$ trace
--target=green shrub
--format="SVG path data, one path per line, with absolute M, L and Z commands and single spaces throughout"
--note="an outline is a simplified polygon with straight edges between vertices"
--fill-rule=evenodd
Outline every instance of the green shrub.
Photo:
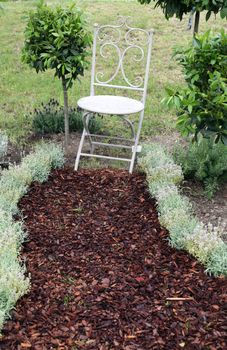
M 192 134 L 196 141 L 199 134 L 207 138 L 214 138 L 216 142 L 221 141 L 227 144 L 227 72 L 226 68 L 227 64 L 227 35 L 224 31 L 214 36 L 210 31 L 194 39 L 193 44 L 189 48 L 176 51 L 177 59 L 183 67 L 185 78 L 188 87 L 175 91 L 168 89 L 169 98 L 165 99 L 168 105 L 173 105 L 177 108 L 178 114 L 177 126 L 183 134 Z
M 226 245 L 220 237 L 225 232 L 220 225 L 215 227 L 210 224 L 206 226 L 199 222 L 197 218 L 192 215 L 192 207 L 188 199 L 182 196 L 176 185 L 182 178 L 180 167 L 175 165 L 173 160 L 167 153 L 162 146 L 154 144 L 150 144 L 144 146 L 139 163 L 140 167 L 146 173 L 150 194 L 156 198 L 158 206 L 159 218 L 161 225 L 169 230 L 170 236 L 169 240 L 170 245 L 178 249 L 184 249 L 193 255 L 206 266 L 206 271 L 215 275 L 223 275 L 227 276 L 227 262 Z M 159 170 L 163 167 L 163 171 Z M 172 171 L 174 175 L 171 176 Z
M 33 128 L 35 133 L 40 135 L 55 133 L 55 134 L 64 132 L 64 109 L 55 99 L 51 99 L 46 105 L 42 104 L 40 108 L 35 109 L 34 113 L 32 114 L 33 122 Z M 82 113 L 71 107 L 68 112 L 69 112 L 69 128 L 70 132 L 77 131 L 81 132 L 83 130 Z M 97 119 L 93 118 L 90 120 L 89 127 L 91 132 L 94 133 L 99 129 L 99 125 Z
M 188 84 L 192 84 L 196 87 L 201 91 L 206 91 L 210 88 L 209 84 L 210 74 L 216 72 L 220 73 L 221 77 L 227 78 L 226 66 L 227 60 L 227 34 L 223 31 L 217 34 L 214 34 L 210 31 L 209 31 L 195 38 L 192 45 L 188 48 L 180 50 L 176 50 L 175 54 L 178 61 L 183 68 L 185 79 Z
M 68 89 L 72 87 L 73 81 L 84 75 L 85 70 L 89 65 L 88 57 L 90 54 L 90 48 L 92 41 L 92 37 L 87 25 L 83 12 L 77 8 L 76 4 L 72 4 L 66 8 L 59 6 L 52 7 L 45 5 L 43 0 L 39 2 L 36 11 L 30 11 L 27 25 L 25 29 L 25 40 L 24 47 L 22 51 L 22 60 L 38 72 L 42 72 L 48 69 L 54 70 L 55 76 L 61 79 L 64 98 L 65 137 L 65 143 L 68 147 L 69 136 Z
M 201 182 L 204 186 L 206 195 L 211 198 L 221 182 L 227 180 L 227 146 L 221 143 L 215 144 L 212 140 L 201 138 L 198 143 L 190 143 L 188 147 L 184 148 L 181 146 L 177 146 L 173 152 L 173 156 L 177 164 L 182 166 L 183 172 L 186 178 L 195 179 Z
M 226 6 L 227 8 L 226 0 L 215 0 L 217 1 L 211 0 L 138 0 L 140 3 L 145 4 L 155 3 L 155 7 L 161 7 L 167 19 L 176 15 L 176 17 L 182 20 L 184 14 L 190 13 L 193 8 L 197 11 L 207 11 L 206 19 L 209 19 L 211 13 L 217 14 L 219 11 L 222 18 L 225 18 L 227 15 Z

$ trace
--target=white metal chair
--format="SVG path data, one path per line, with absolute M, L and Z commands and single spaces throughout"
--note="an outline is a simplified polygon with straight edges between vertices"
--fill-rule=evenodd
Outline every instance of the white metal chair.
M 138 28 L 134 28 L 130 26 L 130 17 L 120 17 L 117 25 L 101 25 L 95 24 L 94 29 L 94 35 L 92 61 L 90 96 L 79 99 L 78 105 L 83 111 L 83 119 L 84 127 L 77 154 L 75 164 L 75 170 L 78 170 L 80 156 L 113 159 L 129 162 L 129 172 L 132 173 L 136 157 L 136 153 L 140 151 L 141 147 L 138 144 L 143 120 L 147 89 L 151 56 L 153 30 L 146 30 Z M 101 115 L 116 115 L 123 119 L 130 128 L 132 136 L 132 145 L 124 144 L 120 144 L 117 142 L 127 142 L 129 138 L 119 137 L 113 137 L 112 140 L 118 141 L 114 143 L 104 142 L 106 136 L 89 133 L 89 119 L 96 114 Z M 107 51 L 111 49 L 115 51 L 118 62 L 116 69 L 109 79 L 102 79 L 104 75 L 102 71 L 97 71 L 98 46 L 100 55 L 103 59 L 108 57 Z M 133 82 L 126 76 L 124 63 L 126 55 L 130 52 L 135 52 L 130 61 L 137 63 L 145 60 L 143 74 L 135 76 Z M 115 147 L 126 149 L 130 149 L 132 153 L 130 158 L 115 157 L 94 153 L 95 147 L 99 146 Z M 140 100 L 123 96 L 115 95 L 95 95 L 95 88 L 100 87 L 114 89 L 132 90 L 140 93 Z M 139 113 L 139 117 L 137 129 L 135 131 L 134 124 L 126 116 Z M 82 151 L 86 136 L 90 144 L 90 154 Z M 123 84 L 114 83 L 120 74 L 123 79 Z M 145 37 L 145 41 L 139 43 L 141 36 Z M 123 40 L 124 44 L 123 47 L 120 46 Z M 102 139 L 97 142 L 97 137 Z

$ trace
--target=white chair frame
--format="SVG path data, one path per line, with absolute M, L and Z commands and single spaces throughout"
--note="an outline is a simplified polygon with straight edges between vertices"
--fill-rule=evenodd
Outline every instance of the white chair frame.
M 136 113 L 131 109 L 123 115 L 120 110 L 119 113 L 108 111 L 102 114 L 114 114 L 118 115 L 127 123 L 131 130 L 133 146 L 123 144 L 99 142 L 95 141 L 97 137 L 105 139 L 108 136 L 100 135 L 94 135 L 89 132 L 89 121 L 92 115 L 99 114 L 102 112 L 97 109 L 93 110 L 87 102 L 89 98 L 83 98 L 78 101 L 78 106 L 83 109 L 83 120 L 84 128 L 78 149 L 75 164 L 75 170 L 78 170 L 79 162 L 81 156 L 118 160 L 129 162 L 129 172 L 132 174 L 137 152 L 140 152 L 141 148 L 138 144 L 144 115 L 144 111 L 146 99 L 152 48 L 153 29 L 147 30 L 136 28 L 130 26 L 131 17 L 120 17 L 118 25 L 104 25 L 100 26 L 97 24 L 94 25 L 94 35 L 92 57 L 91 84 L 90 87 L 90 96 L 96 96 L 93 101 L 99 96 L 100 100 L 108 99 L 108 96 L 102 95 L 95 95 L 95 87 L 100 87 L 138 91 L 142 94 L 141 101 L 130 99 L 123 97 L 123 99 L 127 99 L 128 107 L 132 102 L 140 107 L 139 102 L 142 107 L 136 109 L 140 112 L 138 127 L 136 133 L 133 124 L 125 115 Z M 104 77 L 102 72 L 96 72 L 96 64 L 97 46 L 98 40 L 100 43 L 100 55 L 105 59 L 104 49 L 108 46 L 115 49 L 119 59 L 116 70 L 112 76 L 107 80 L 103 81 L 100 77 Z M 124 66 L 124 58 L 127 52 L 131 49 L 137 50 L 139 54 L 132 57 L 136 63 L 143 60 L 145 56 L 145 52 L 143 46 L 147 47 L 145 72 L 145 76 L 136 76 L 134 83 L 130 82 L 125 73 Z M 126 158 L 107 156 L 98 154 L 94 154 L 94 150 L 97 145 L 100 146 L 114 147 L 133 150 L 131 158 Z M 144 34 L 147 38 L 145 45 L 139 45 L 133 42 L 130 37 L 138 31 Z M 113 81 L 120 71 L 126 85 L 114 85 Z M 87 136 L 90 144 L 90 153 L 86 153 L 82 152 L 83 146 Z M 123 51 L 118 45 L 122 39 L 122 28 L 127 32 L 123 36 L 127 46 Z M 128 141 L 130 140 L 122 137 L 113 137 L 112 139 L 120 141 Z M 109 33 L 112 30 L 117 38 Z M 100 33 L 104 33 L 102 37 Z

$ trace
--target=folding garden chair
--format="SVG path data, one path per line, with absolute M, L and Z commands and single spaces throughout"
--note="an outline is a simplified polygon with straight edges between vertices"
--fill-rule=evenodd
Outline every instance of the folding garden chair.
M 153 30 L 146 30 L 138 28 L 134 28 L 130 26 L 130 17 L 120 17 L 117 25 L 101 25 L 95 24 L 94 29 L 94 35 L 90 92 L 90 96 L 79 99 L 78 106 L 83 110 L 83 120 L 84 128 L 80 142 L 75 163 L 75 170 L 77 170 L 81 156 L 100 158 L 124 161 L 129 163 L 129 172 L 132 173 L 137 153 L 142 149 L 138 144 L 143 120 L 147 89 L 151 56 Z M 90 119 L 97 115 L 119 116 L 130 130 L 131 134 L 131 138 L 92 134 L 89 130 L 89 123 Z M 125 149 L 129 149 L 131 157 L 127 158 L 103 155 L 103 154 L 94 153 L 95 149 L 102 147 L 113 147 Z M 116 68 L 109 78 L 104 79 L 105 74 L 99 70 L 98 57 L 99 55 L 103 61 L 107 58 L 117 60 Z M 136 92 L 140 95 L 139 99 L 136 99 L 120 95 L 106 95 L 95 94 L 95 89 L 104 88 L 132 92 Z M 127 117 L 137 113 L 139 116 L 137 128 L 134 127 L 134 123 Z M 90 153 L 82 152 L 85 139 L 89 140 L 90 148 Z M 143 73 L 135 71 L 135 66 L 143 62 Z M 126 69 L 130 70 L 127 76 Z M 108 136 L 108 142 L 105 141 Z M 121 83 L 118 82 L 121 78 Z

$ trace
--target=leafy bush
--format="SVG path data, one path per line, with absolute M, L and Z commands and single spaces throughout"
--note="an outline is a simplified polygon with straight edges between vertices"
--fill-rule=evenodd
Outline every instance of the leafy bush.
M 44 1 L 41 1 L 36 10 L 29 13 L 29 17 L 25 32 L 25 43 L 22 52 L 22 60 L 36 70 L 37 73 L 50 69 L 54 69 L 56 77 L 61 79 L 64 97 L 65 138 L 65 143 L 68 147 L 69 126 L 68 103 L 68 90 L 72 85 L 74 80 L 84 75 L 84 71 L 88 66 L 88 56 L 90 55 L 89 48 L 92 42 L 92 37 L 87 28 L 87 24 L 85 20 L 83 12 L 77 8 L 74 3 L 66 9 L 60 6 L 51 7 L 44 4 Z
M 0 182 L 0 269 L 0 332 L 6 318 L 9 317 L 9 313 L 16 303 L 18 299 L 28 291 L 30 283 L 29 278 L 25 277 L 25 267 L 21 262 L 19 258 L 20 247 L 26 235 L 23 229 L 23 223 L 18 221 L 16 222 L 13 221 L 13 215 L 18 212 L 17 205 L 19 200 L 26 192 L 32 181 L 42 181 L 46 180 L 51 168 L 61 167 L 64 162 L 64 156 L 61 148 L 52 144 L 41 144 L 35 147 L 34 152 L 24 158 L 20 166 L 13 166 L 8 170 L 3 170 Z
M 194 135 L 194 140 L 197 140 L 198 134 L 202 134 L 205 138 L 214 138 L 216 142 L 221 141 L 227 144 L 227 72 L 226 68 L 227 64 L 227 36 L 223 29 L 221 33 L 214 35 L 209 31 L 203 35 L 194 39 L 193 45 L 189 48 L 176 51 L 177 59 L 183 67 L 186 81 L 188 86 L 183 89 L 175 91 L 171 89 L 167 89 L 169 96 L 166 100 L 168 106 L 175 105 L 178 112 L 178 118 L 177 125 L 183 134 L 190 134 Z
M 51 99 L 46 105 L 42 104 L 40 108 L 35 109 L 34 114 L 32 114 L 33 122 L 33 128 L 36 134 L 42 134 L 42 135 L 50 133 L 62 133 L 64 130 L 64 107 L 60 106 L 59 102 L 53 99 Z M 83 131 L 82 113 L 75 108 L 69 108 L 69 131 Z M 92 118 L 89 124 L 89 128 L 92 133 L 95 133 L 99 129 L 99 125 L 97 119 Z
M 194 39 L 193 44 L 191 47 L 185 50 L 176 50 L 177 59 L 182 66 L 185 75 L 185 79 L 188 84 L 192 83 L 201 90 L 207 90 L 209 87 L 209 83 L 210 73 L 219 72 L 221 76 L 227 78 L 226 68 L 227 58 L 227 37 L 224 31 L 218 34 L 214 35 L 211 31 L 207 31 L 206 33 Z
M 176 147 L 173 153 L 173 157 L 177 164 L 182 166 L 183 172 L 186 178 L 194 178 L 203 183 L 205 190 L 206 195 L 211 198 L 218 187 L 218 184 L 223 181 L 227 180 L 227 146 L 221 143 L 216 144 L 211 140 L 201 138 L 198 143 L 190 143 L 188 147 L 184 149 L 181 145 Z
M 176 15 L 176 17 L 182 19 L 184 14 L 186 14 L 191 11 L 194 7 L 196 11 L 201 11 L 208 10 L 207 16 L 207 20 L 209 18 L 212 12 L 216 14 L 220 11 L 221 18 L 227 17 L 227 7 L 226 0 L 215 0 L 217 1 L 209 0 L 138 0 L 141 4 L 155 2 L 155 7 L 161 7 L 164 13 L 166 18 L 172 17 L 172 16 Z
M 182 174 L 179 167 L 175 165 L 173 160 L 161 146 L 156 144 L 149 144 L 144 147 L 142 155 L 139 159 L 140 168 L 146 173 L 150 194 L 156 198 L 158 206 L 160 224 L 167 228 L 170 234 L 170 244 L 177 249 L 184 249 L 193 255 L 202 263 L 206 266 L 206 271 L 217 276 L 222 274 L 227 276 L 227 246 L 220 237 L 224 232 L 221 226 L 213 227 L 210 223 L 206 226 L 199 222 L 197 218 L 193 216 L 190 203 L 187 198 L 183 197 L 176 186 L 182 178 Z M 178 176 L 171 176 L 172 169 L 175 173 L 178 168 Z M 157 168 L 159 176 L 153 176 L 156 172 Z M 163 171 L 159 170 L 163 167 Z M 166 162 L 169 166 L 166 167 Z

